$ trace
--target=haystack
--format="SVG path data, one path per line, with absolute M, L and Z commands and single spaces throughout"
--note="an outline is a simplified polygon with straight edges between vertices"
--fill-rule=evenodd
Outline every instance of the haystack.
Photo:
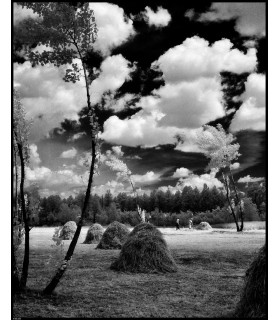
M 162 234 L 159 229 L 157 229 L 154 225 L 150 223 L 142 222 L 134 227 L 134 229 L 130 232 L 129 237 L 131 237 L 135 235 L 137 233 L 145 231 L 146 233 L 150 232 L 151 233 L 156 234 L 161 237 L 162 237 Z
M 137 226 L 134 229 L 123 246 L 118 259 L 111 264 L 111 269 L 124 272 L 143 273 L 176 272 L 177 268 L 176 264 L 160 231 L 154 226 L 148 223 L 142 223 Z
M 76 222 L 73 221 L 69 221 L 65 223 L 60 233 L 59 237 L 64 240 L 71 240 L 73 237 L 75 233 L 77 227 Z
M 101 239 L 104 232 L 104 229 L 100 224 L 96 223 L 91 226 L 90 227 L 87 232 L 86 238 L 84 242 L 84 244 L 87 244 L 98 243 Z
M 266 244 L 260 250 L 258 254 L 255 258 L 246 272 L 245 279 L 245 283 L 241 297 L 236 309 L 235 313 L 235 317 L 240 318 L 267 318 L 267 311 L 266 278 Z
M 130 232 L 128 228 L 123 224 L 120 223 L 116 221 L 114 221 L 108 226 L 96 248 L 97 249 L 121 249 L 128 236 Z
M 210 230 L 212 229 L 211 225 L 207 222 L 201 222 L 197 227 L 196 225 L 196 229 L 199 230 Z

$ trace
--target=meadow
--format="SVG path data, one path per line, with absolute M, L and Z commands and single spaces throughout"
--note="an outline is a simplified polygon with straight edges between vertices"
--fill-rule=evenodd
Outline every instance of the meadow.
M 27 292 L 15 296 L 13 304 L 13 317 L 105 317 L 230 317 L 240 297 L 244 279 L 245 272 L 257 251 L 261 248 L 265 241 L 265 235 L 264 224 L 253 227 L 245 222 L 245 231 L 239 234 L 233 229 L 226 229 L 221 226 L 208 231 L 192 230 L 185 228 L 177 231 L 173 228 L 160 228 L 178 266 L 178 272 L 169 274 L 142 274 L 122 273 L 110 270 L 111 263 L 118 257 L 120 250 L 95 250 L 96 244 L 83 244 L 88 227 L 83 227 L 71 264 L 54 294 L 49 297 L 42 296 L 40 292 L 46 285 L 61 262 L 71 240 L 65 240 L 63 247 L 53 247 L 52 236 L 55 228 L 33 228 L 30 234 L 31 238 L 30 251 L 30 267 Z M 22 257 L 22 248 L 19 248 L 19 263 Z

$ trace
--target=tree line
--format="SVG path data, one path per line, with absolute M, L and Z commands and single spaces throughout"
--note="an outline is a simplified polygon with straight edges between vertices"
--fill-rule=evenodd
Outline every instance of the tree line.
M 169 191 L 155 190 L 149 194 L 138 195 L 137 200 L 134 196 L 124 193 L 120 193 L 116 196 L 113 196 L 109 189 L 102 197 L 96 194 L 90 196 L 88 208 L 85 213 L 85 219 L 88 224 L 97 222 L 106 225 L 115 220 L 132 225 L 139 223 L 139 218 L 137 212 L 137 204 L 146 211 L 146 217 L 151 219 L 154 224 L 161 226 L 165 226 L 174 225 L 176 218 L 180 218 L 181 223 L 187 225 L 188 221 L 192 216 L 193 221 L 198 223 L 205 220 L 210 223 L 214 223 L 233 222 L 229 213 L 224 192 L 216 187 L 210 188 L 205 184 L 202 190 L 188 186 L 183 187 L 182 192 L 178 191 L 174 194 Z M 82 191 L 75 197 L 71 196 L 63 199 L 58 195 L 52 195 L 48 197 L 41 198 L 37 189 L 28 192 L 28 211 L 30 215 L 31 224 L 41 226 L 46 226 L 60 225 L 72 220 L 77 222 L 80 217 L 85 195 Z M 266 189 L 264 185 L 252 184 L 243 195 L 245 206 L 245 220 L 264 220 L 266 208 Z

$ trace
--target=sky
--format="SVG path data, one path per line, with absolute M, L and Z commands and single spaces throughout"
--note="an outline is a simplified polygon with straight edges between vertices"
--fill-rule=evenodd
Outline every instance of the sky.
M 222 187 L 216 172 L 204 172 L 208 161 L 200 151 L 195 139 L 205 124 L 215 125 L 219 123 L 236 136 L 241 155 L 233 167 L 235 179 L 241 186 L 254 181 L 262 181 L 266 175 L 267 165 L 266 146 L 266 81 L 267 65 L 266 8 L 264 3 L 196 3 L 145 2 L 129 4 L 119 1 L 107 3 L 91 3 L 90 7 L 94 10 L 98 31 L 97 39 L 94 45 L 95 52 L 89 57 L 89 64 L 101 73 L 92 83 L 90 89 L 92 102 L 98 104 L 102 99 L 106 111 L 102 121 L 103 129 L 99 136 L 103 139 L 102 152 L 121 145 L 124 160 L 131 171 L 139 192 L 149 192 L 154 189 L 177 191 L 188 185 L 202 189 L 203 185 Z M 57 193 L 62 197 L 73 195 L 86 188 L 88 167 L 84 166 L 90 150 L 90 141 L 87 124 L 82 116 L 86 101 L 86 94 L 83 82 L 65 83 L 62 79 L 65 67 L 56 68 L 52 65 L 33 67 L 19 55 L 13 59 L 14 83 L 20 94 L 28 117 L 33 120 L 30 138 L 30 162 L 26 172 L 28 183 L 37 183 L 42 197 Z M 94 180 L 93 193 L 104 194 L 109 188 L 114 195 L 120 192 L 131 192 L 129 184 L 118 179 L 115 173 L 105 166 L 101 166 L 100 173 Z M 34 17 L 33 13 L 14 4 L 14 26 L 27 17 Z M 183 144 L 175 137 L 179 135 L 184 137 Z

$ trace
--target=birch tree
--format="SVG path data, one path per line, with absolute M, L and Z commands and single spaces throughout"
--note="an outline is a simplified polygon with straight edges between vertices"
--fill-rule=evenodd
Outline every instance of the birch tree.
M 104 162 L 109 168 L 117 173 L 117 178 L 122 179 L 128 182 L 131 186 L 135 199 L 136 199 L 137 211 L 139 217 L 141 222 L 145 222 L 145 210 L 142 210 L 139 205 L 138 200 L 138 194 L 135 185 L 134 181 L 133 183 L 132 173 L 128 168 L 127 166 L 121 158 L 123 156 L 123 152 L 121 151 L 121 147 L 117 146 L 113 148 L 113 151 L 109 150 L 106 153 L 105 159 L 103 160 Z
M 13 243 L 12 249 L 13 279 L 16 290 L 25 290 L 28 276 L 29 260 L 29 234 L 31 230 L 27 213 L 24 190 L 25 178 L 25 169 L 29 159 L 29 150 L 28 139 L 31 122 L 27 121 L 25 111 L 20 99 L 18 92 L 14 88 L 13 95 L 13 147 L 15 163 L 17 167 L 17 158 L 19 158 L 20 168 L 20 214 L 16 206 L 15 221 L 16 225 L 13 232 L 17 232 L 16 237 L 20 237 L 22 222 L 23 222 L 25 236 L 24 255 L 21 278 L 19 279 L 16 260 L 15 249 L 15 243 Z M 16 168 L 16 179 L 18 179 L 18 173 Z M 17 197 L 17 192 L 16 190 L 16 198 Z M 17 181 L 16 183 L 16 189 L 17 187 Z M 17 203 L 17 198 L 15 200 Z
M 229 209 L 234 219 L 236 225 L 237 231 L 243 231 L 244 222 L 244 205 L 243 201 L 240 197 L 236 186 L 232 172 L 232 167 L 233 161 L 237 160 L 240 155 L 239 151 L 240 145 L 237 143 L 233 143 L 235 140 L 234 136 L 230 133 L 226 133 L 221 124 L 218 124 L 216 128 L 212 126 L 206 125 L 204 127 L 204 131 L 196 139 L 201 150 L 210 161 L 205 171 L 214 170 L 221 171 L 227 199 L 229 205 Z M 239 215 L 237 212 L 238 209 Z
M 90 120 L 91 134 L 91 161 L 89 171 L 89 176 L 81 216 L 77 224 L 77 228 L 63 261 L 54 276 L 44 290 L 44 294 L 51 294 L 57 286 L 68 267 L 76 246 L 81 230 L 89 201 L 95 168 L 96 156 L 96 151 L 98 147 L 98 130 L 97 118 L 91 104 L 89 87 L 94 78 L 98 75 L 93 72 L 89 73 L 86 63 L 87 54 L 92 50 L 97 34 L 97 29 L 93 10 L 90 9 L 87 2 L 77 6 L 64 2 L 39 2 L 35 3 L 23 2 L 19 4 L 39 15 L 39 19 L 27 19 L 23 26 L 27 34 L 26 38 L 34 41 L 37 45 L 41 45 L 48 49 L 41 52 L 33 50 L 29 52 L 28 57 L 33 66 L 40 65 L 44 66 L 50 64 L 59 67 L 63 65 L 67 66 L 63 80 L 67 82 L 75 83 L 83 79 L 85 86 L 85 93 L 87 101 L 88 115 Z

